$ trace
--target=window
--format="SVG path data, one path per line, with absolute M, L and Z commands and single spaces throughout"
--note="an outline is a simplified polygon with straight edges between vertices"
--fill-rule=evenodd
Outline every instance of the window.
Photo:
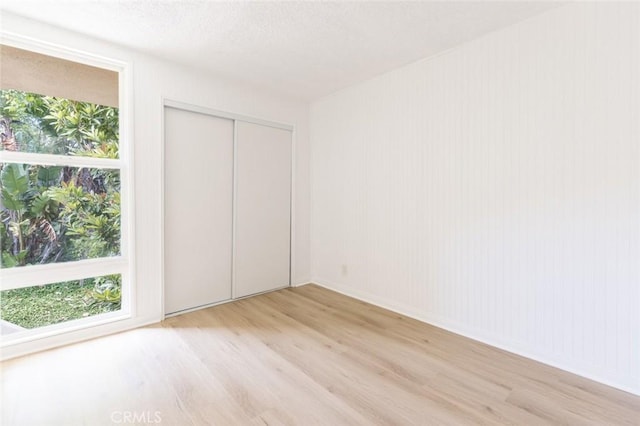
M 35 338 L 43 334 L 120 318 L 130 312 L 130 207 L 128 141 L 122 134 L 123 129 L 120 99 L 121 66 L 101 63 L 99 67 L 6 45 L 0 45 L 0 193 L 0 323 L 4 342 Z

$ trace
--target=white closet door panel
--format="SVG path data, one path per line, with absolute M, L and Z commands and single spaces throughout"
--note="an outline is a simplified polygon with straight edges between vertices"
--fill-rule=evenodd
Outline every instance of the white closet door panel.
M 234 276 L 234 297 L 241 297 L 289 285 L 290 255 L 291 135 L 290 131 L 244 122 L 236 121 L 236 210 Z
M 229 299 L 231 298 L 232 237 L 233 169 L 233 121 L 192 112 L 166 107 L 165 114 L 165 313 L 171 313 Z

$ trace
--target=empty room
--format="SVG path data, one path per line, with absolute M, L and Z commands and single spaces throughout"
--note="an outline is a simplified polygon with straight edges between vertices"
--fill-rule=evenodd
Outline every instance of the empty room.
M 228 1 L 186 0 L 1 0 L 0 7 L 0 424 L 9 426 L 142 425 L 640 425 L 640 3 L 608 1 Z

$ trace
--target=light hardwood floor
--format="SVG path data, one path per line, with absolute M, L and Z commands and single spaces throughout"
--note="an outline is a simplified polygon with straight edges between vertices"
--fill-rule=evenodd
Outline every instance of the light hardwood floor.
M 521 425 L 556 424 L 640 424 L 640 398 L 468 339 L 312 285 L 287 289 L 167 319 L 160 324 L 4 362 L 2 366 L 2 425 L 90 425 L 159 423 L 163 425 L 313 425 L 366 425 L 371 424 L 416 425 L 514 424 Z

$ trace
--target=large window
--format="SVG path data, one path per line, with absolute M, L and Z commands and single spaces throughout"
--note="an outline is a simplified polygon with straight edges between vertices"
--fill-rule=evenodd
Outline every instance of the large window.
M 129 211 L 129 168 L 126 138 L 122 138 L 122 119 L 119 102 L 121 76 L 117 67 L 107 69 L 13 47 L 2 45 L 0 79 L 0 328 L 4 343 L 36 336 L 44 332 L 53 332 L 110 320 L 127 314 L 130 306 Z

